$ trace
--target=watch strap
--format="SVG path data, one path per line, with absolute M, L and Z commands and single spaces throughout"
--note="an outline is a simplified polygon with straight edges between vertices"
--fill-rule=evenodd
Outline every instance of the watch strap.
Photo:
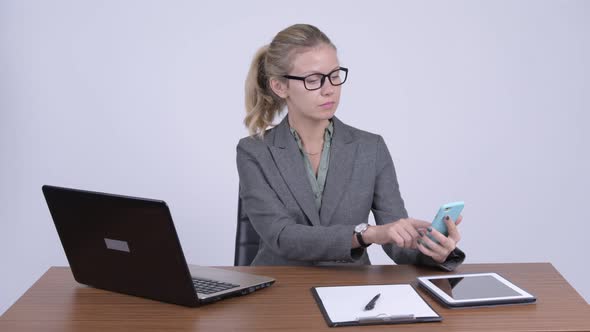
M 371 245 L 371 243 L 367 244 L 363 239 L 362 234 L 364 232 L 358 232 L 354 234 L 356 234 L 357 242 L 359 243 L 362 248 L 366 248 Z

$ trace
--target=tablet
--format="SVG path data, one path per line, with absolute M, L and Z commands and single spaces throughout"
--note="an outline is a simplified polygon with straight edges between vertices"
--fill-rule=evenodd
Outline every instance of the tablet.
M 536 301 L 535 297 L 496 273 L 480 273 L 476 274 L 465 274 L 449 275 L 427 276 L 417 278 L 420 285 L 432 294 L 438 300 L 448 307 L 458 307 L 481 306 L 524 303 L 532 303 Z

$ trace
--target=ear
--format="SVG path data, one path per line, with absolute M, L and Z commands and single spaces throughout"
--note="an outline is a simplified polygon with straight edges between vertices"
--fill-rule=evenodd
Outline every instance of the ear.
M 275 78 L 271 78 L 270 81 L 270 86 L 272 90 L 275 94 L 283 99 L 287 97 L 287 87 L 286 83 L 282 81 Z

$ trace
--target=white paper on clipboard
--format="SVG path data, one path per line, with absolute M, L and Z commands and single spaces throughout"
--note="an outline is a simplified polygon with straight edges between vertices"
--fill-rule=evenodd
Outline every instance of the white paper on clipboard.
M 440 316 L 428 305 L 411 285 L 407 284 L 393 284 L 389 285 L 336 286 L 322 287 L 314 287 L 330 320 L 334 323 L 371 321 L 373 319 L 387 321 L 389 316 L 395 319 L 395 317 L 411 317 L 417 320 L 428 318 L 439 318 Z M 364 310 L 365 306 L 376 294 L 381 294 L 372 310 Z

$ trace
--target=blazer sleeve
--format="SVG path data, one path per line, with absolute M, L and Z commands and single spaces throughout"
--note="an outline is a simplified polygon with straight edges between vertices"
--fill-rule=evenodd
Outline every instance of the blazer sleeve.
M 255 153 L 261 147 L 253 147 L 254 143 L 245 143 L 243 139 L 237 146 L 237 164 L 240 182 L 240 196 L 245 212 L 262 241 L 276 254 L 289 260 L 312 261 L 352 261 L 359 258 L 351 250 L 354 225 L 311 226 L 297 223 L 295 219 L 290 216 L 286 208 L 267 180 L 264 170 Z
M 376 177 L 372 209 L 375 218 L 376 224 L 381 225 L 397 221 L 400 219 L 408 217 L 400 192 L 393 161 L 386 145 L 382 137 L 378 135 L 376 163 Z M 433 266 L 449 271 L 453 270 L 465 260 L 465 254 L 460 249 L 456 248 L 449 256 L 445 262 L 441 264 L 436 262 L 429 256 L 423 254 L 417 249 L 401 248 L 394 244 L 387 244 L 382 246 L 387 255 L 398 264 L 413 264 Z

